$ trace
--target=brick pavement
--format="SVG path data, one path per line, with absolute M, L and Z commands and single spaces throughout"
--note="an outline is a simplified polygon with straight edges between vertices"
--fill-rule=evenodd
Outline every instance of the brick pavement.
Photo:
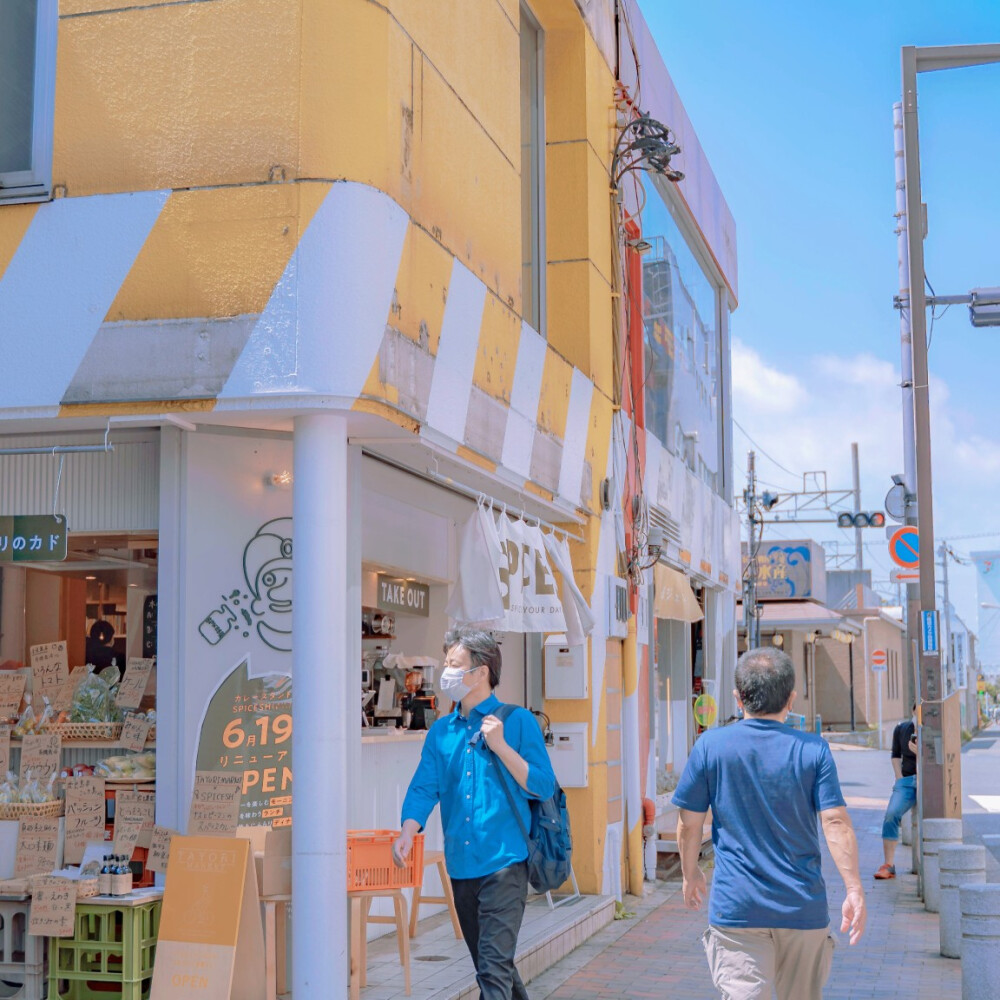
M 829 856 L 825 857 L 825 874 L 830 892 L 831 916 L 838 945 L 830 980 L 823 995 L 828 1000 L 887 1000 L 894 997 L 909 1000 L 957 1000 L 961 993 L 961 963 L 940 957 L 937 915 L 927 913 L 917 895 L 917 876 L 910 874 L 910 848 L 901 846 L 897 851 L 897 880 L 877 883 L 871 876 L 882 860 L 880 830 L 884 800 L 848 797 L 848 804 L 859 839 L 862 876 L 865 882 L 869 914 L 866 935 L 853 949 L 838 932 L 842 884 Z M 683 908 L 679 881 L 655 883 L 643 899 L 627 898 L 637 916 L 612 924 L 529 985 L 531 1000 L 610 1000 L 614 998 L 672 1000 L 715 1000 L 718 996 L 710 982 L 699 938 L 706 925 L 706 912 L 692 913 Z

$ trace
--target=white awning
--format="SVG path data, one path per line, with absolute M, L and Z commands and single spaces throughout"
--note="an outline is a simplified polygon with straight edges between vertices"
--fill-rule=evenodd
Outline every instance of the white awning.
M 680 572 L 658 563 L 654 568 L 654 618 L 665 619 L 693 623 L 703 619 L 704 615 L 687 577 Z

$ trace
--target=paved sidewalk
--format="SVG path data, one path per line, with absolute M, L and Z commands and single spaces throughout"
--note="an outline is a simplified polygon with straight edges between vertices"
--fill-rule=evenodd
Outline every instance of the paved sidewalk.
M 886 800 L 851 795 L 845 786 L 849 809 L 858 835 L 862 871 L 868 903 L 868 927 L 862 941 L 852 949 L 838 930 L 843 885 L 829 856 L 825 857 L 825 874 L 830 893 L 831 920 L 838 943 L 832 974 L 824 993 L 825 1000 L 950 1000 L 961 995 L 961 962 L 940 957 L 938 915 L 927 913 L 917 895 L 917 876 L 910 874 L 910 848 L 900 846 L 897 852 L 897 879 L 878 883 L 871 876 L 881 862 L 881 822 Z M 528 985 L 531 1000 L 642 1000 L 717 1000 L 718 994 L 712 987 L 700 941 L 707 920 L 705 910 L 695 913 L 683 909 L 679 882 L 655 882 L 644 899 L 627 898 L 637 916 L 615 922 Z

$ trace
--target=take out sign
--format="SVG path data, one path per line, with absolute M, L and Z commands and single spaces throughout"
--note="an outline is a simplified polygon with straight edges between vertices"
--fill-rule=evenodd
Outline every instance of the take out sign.
M 412 581 L 379 574 L 377 578 L 377 607 L 381 610 L 407 613 L 429 618 L 429 586 Z

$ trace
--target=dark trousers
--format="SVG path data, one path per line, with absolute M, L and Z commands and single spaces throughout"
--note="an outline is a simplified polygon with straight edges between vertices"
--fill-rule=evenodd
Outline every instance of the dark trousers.
M 525 907 L 527 892 L 527 867 L 525 862 L 518 862 L 483 878 L 451 879 L 459 922 L 476 970 L 481 1000 L 530 1000 L 514 963 L 517 939 Z

